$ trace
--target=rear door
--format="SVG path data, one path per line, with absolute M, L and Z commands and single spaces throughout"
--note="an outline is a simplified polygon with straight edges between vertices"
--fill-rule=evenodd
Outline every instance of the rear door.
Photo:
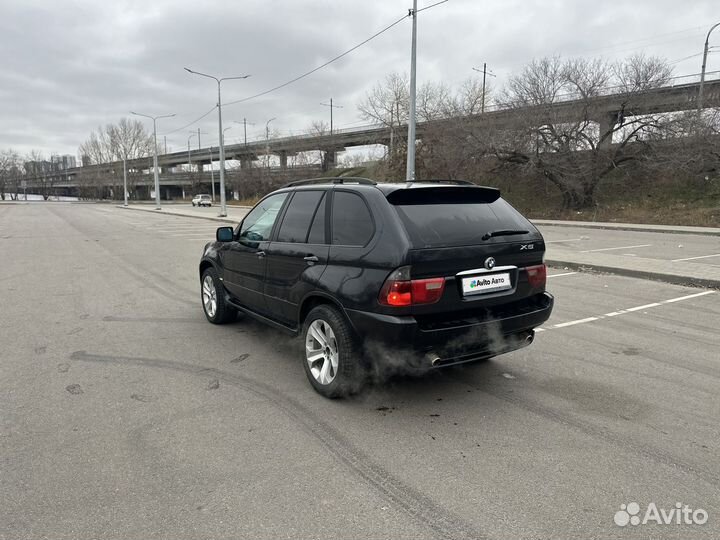
M 445 292 L 440 302 L 434 306 L 418 307 L 417 310 L 457 310 L 470 308 L 477 302 L 496 303 L 519 299 L 538 292 L 529 286 L 525 268 L 543 263 L 544 243 L 541 235 L 531 223 L 499 196 L 495 189 L 453 187 L 410 188 L 393 192 L 388 197 L 405 227 L 412 245 L 410 256 L 412 278 L 446 277 Z
M 270 316 L 287 324 L 294 325 L 297 321 L 300 303 L 307 293 L 314 289 L 326 267 L 329 249 L 326 232 L 327 208 L 327 196 L 325 190 L 297 190 L 289 202 L 276 236 L 266 249 L 267 266 L 264 291 Z

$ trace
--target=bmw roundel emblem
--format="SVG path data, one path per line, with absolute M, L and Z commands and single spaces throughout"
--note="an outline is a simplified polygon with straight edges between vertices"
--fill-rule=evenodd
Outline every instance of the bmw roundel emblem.
M 486 269 L 491 270 L 495 267 L 496 262 L 494 258 L 492 257 L 488 257 L 485 261 L 484 265 Z

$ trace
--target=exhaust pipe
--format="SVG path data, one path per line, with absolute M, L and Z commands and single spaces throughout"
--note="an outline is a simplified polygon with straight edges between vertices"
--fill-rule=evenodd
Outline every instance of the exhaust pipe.
M 433 351 L 428 351 L 424 356 L 426 363 L 430 364 L 433 367 L 437 367 L 437 365 L 441 362 L 441 358 Z
M 535 333 L 534 331 L 530 331 L 527 336 L 526 335 L 525 341 L 527 345 L 531 344 L 534 340 Z

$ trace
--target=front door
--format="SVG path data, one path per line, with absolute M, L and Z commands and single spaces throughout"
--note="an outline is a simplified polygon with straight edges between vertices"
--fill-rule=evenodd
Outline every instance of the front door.
M 266 250 L 274 226 L 288 193 L 280 193 L 266 198 L 262 201 L 246 216 L 241 225 L 237 240 L 228 244 L 221 252 L 221 257 L 224 268 L 225 287 L 238 302 L 254 311 L 266 312 L 266 304 L 263 293 L 266 268 Z

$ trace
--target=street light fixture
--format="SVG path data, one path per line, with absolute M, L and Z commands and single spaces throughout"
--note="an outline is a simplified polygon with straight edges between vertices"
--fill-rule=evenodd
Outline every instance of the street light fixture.
M 158 170 L 158 161 L 157 138 L 156 122 L 158 119 L 174 117 L 175 114 L 152 116 L 130 111 L 131 114 L 151 119 L 153 122 L 154 148 L 154 157 L 153 161 L 155 190 L 156 210 L 161 210 L 160 197 L 159 175 Z
M 227 217 L 226 202 L 224 172 L 224 162 L 225 160 L 223 139 L 222 116 L 221 82 L 225 80 L 246 79 L 251 75 L 220 78 L 210 75 L 194 71 L 186 67 L 184 69 L 189 73 L 213 79 L 217 82 L 218 98 L 217 105 L 218 109 L 219 139 L 220 180 L 221 200 L 221 206 L 220 217 Z
M 698 113 L 702 112 L 703 100 L 704 84 L 706 68 L 708 51 L 709 51 L 709 41 L 710 35 L 714 29 L 720 26 L 720 21 L 710 28 L 705 41 L 704 46 L 703 60 L 702 64 L 701 75 L 698 98 Z

